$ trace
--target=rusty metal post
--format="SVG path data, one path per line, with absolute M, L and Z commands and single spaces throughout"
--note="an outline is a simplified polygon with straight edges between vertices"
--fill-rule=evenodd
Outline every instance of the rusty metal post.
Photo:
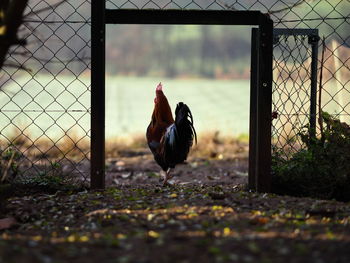
M 105 164 L 105 2 L 107 1 L 93 0 L 91 2 L 91 181 L 90 183 L 91 189 L 101 189 L 105 187 L 105 172 L 104 168 Z

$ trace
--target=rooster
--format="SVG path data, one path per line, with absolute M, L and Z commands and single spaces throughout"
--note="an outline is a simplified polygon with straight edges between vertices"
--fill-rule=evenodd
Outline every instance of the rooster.
M 159 83 L 156 89 L 156 96 L 154 100 L 154 108 L 151 121 L 147 129 L 146 134 L 148 145 L 154 156 L 155 160 L 162 169 L 164 176 L 163 185 L 166 185 L 168 180 L 170 179 L 170 172 L 177 164 L 182 163 L 186 160 L 190 149 L 193 144 L 194 137 L 197 144 L 197 136 L 193 124 L 193 119 L 192 114 L 188 106 L 182 102 L 178 102 L 175 112 L 175 121 L 174 121 L 169 103 L 163 92 L 161 83 Z

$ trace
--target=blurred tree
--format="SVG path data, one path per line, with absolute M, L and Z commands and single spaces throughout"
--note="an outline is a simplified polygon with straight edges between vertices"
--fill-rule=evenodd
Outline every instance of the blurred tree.
M 4 64 L 6 56 L 10 47 L 15 44 L 25 44 L 25 41 L 21 40 L 17 38 L 17 33 L 18 29 L 22 23 L 23 13 L 27 5 L 28 0 L 1 0 L 0 5 L 0 68 L 2 68 Z

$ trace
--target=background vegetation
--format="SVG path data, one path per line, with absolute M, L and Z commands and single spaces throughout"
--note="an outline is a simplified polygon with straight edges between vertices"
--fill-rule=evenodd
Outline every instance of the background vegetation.
M 343 201 L 350 201 L 350 126 L 325 112 L 322 117 L 324 121 L 324 129 L 319 137 L 312 137 L 312 133 L 308 125 L 299 135 L 306 147 L 294 153 L 290 159 L 283 158 L 278 152 L 274 155 L 272 168 L 273 172 L 273 192 L 280 194 L 298 196 L 309 196 L 322 199 L 335 199 Z
M 155 25 L 151 26 L 143 25 L 112 25 L 107 27 L 107 56 L 108 60 L 107 69 L 110 74 L 115 74 L 145 76 L 145 75 L 170 77 L 199 76 L 209 78 L 231 77 L 242 78 L 249 78 L 250 40 L 250 27 L 216 26 L 173 26 Z

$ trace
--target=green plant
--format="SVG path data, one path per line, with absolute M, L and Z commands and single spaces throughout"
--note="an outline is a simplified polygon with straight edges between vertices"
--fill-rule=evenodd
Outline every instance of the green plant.
M 298 151 L 289 159 L 283 158 L 281 154 L 277 153 L 273 157 L 272 169 L 273 173 L 273 192 L 280 194 L 285 194 L 299 196 L 308 196 L 325 199 L 335 199 L 349 202 L 350 197 L 350 126 L 327 113 L 323 111 L 322 118 L 324 122 L 322 131 L 319 137 L 312 136 L 313 131 L 307 126 L 299 135 L 306 147 Z
M 0 157 L 0 173 L 1 171 L 0 180 L 0 184 L 3 184 L 12 182 L 16 177 L 18 173 L 18 161 L 21 157 L 22 154 L 11 144 L 10 144 L 5 151 L 3 151 Z
M 75 189 L 79 188 L 72 183 L 72 178 L 70 175 L 63 173 L 61 165 L 59 162 L 51 162 L 51 163 L 47 170 L 43 170 L 34 175 L 30 175 L 21 177 L 16 179 L 14 183 L 16 187 L 22 188 L 31 189 L 31 191 L 40 192 L 47 192 L 51 193 L 55 192 L 59 190 L 64 191 L 77 190 Z
M 11 144 L 10 143 L 4 152 L 1 148 L 0 161 L 0 213 L 4 206 L 5 202 L 13 193 L 13 188 L 11 184 L 15 179 L 18 173 L 18 166 L 17 161 L 21 158 L 21 154 L 16 147 Z

